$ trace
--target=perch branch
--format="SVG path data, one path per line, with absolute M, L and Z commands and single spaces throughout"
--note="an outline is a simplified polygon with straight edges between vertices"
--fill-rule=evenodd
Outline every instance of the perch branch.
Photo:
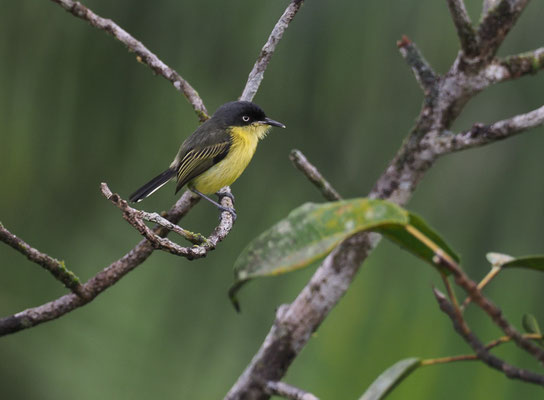
M 0 319 L 0 336 L 20 331 L 60 317 L 88 303 L 101 293 L 119 281 L 125 275 L 142 263 L 151 255 L 154 249 L 147 239 L 143 239 L 137 245 L 121 258 L 111 264 L 81 286 L 82 297 L 71 293 L 37 307 L 31 308 L 10 316 Z M 165 218 L 173 223 L 178 222 L 200 200 L 187 191 L 180 198 L 170 210 L 166 213 Z M 170 231 L 160 226 L 153 229 L 158 236 L 165 236 Z
M 226 237 L 232 228 L 233 224 L 233 218 L 231 214 L 225 211 L 221 213 L 220 223 L 209 237 L 205 238 L 201 235 L 186 230 L 155 214 L 146 213 L 133 208 L 128 205 L 127 201 L 123 199 L 117 194 L 112 193 L 106 183 L 102 183 L 101 188 L 102 194 L 121 210 L 123 211 L 123 218 L 151 243 L 154 248 L 166 251 L 172 254 L 184 257 L 191 260 L 204 257 L 211 251 L 215 249 L 218 243 Z M 146 216 L 158 223 L 167 230 L 176 232 L 188 240 L 194 243 L 199 243 L 202 245 L 187 247 L 183 247 L 164 237 L 158 235 L 143 222 Z M 225 207 L 233 208 L 232 199 L 224 195 L 220 203 Z M 226 193 L 230 194 L 230 188 L 227 187 L 223 189 Z
M 299 10 L 303 3 L 303 0 L 291 0 L 291 1 L 282 15 L 274 27 L 267 41 L 263 47 L 248 77 L 248 79 L 241 96 L 239 100 L 252 101 L 264 77 L 264 73 L 267 67 L 279 41 L 280 41 L 285 31 Z
M 440 308 L 452 321 L 455 331 L 459 333 L 462 337 L 474 350 L 478 358 L 491 367 L 501 372 L 510 378 L 524 381 L 544 386 L 544 376 L 532 372 L 524 369 L 518 368 L 509 364 L 488 352 L 486 348 L 474 334 L 470 330 L 466 330 L 459 324 L 454 308 L 442 293 L 436 289 L 432 289 Z
M 283 382 L 271 382 L 266 383 L 265 390 L 268 394 L 281 397 L 292 400 L 319 400 L 317 397 L 310 393 L 290 385 Z
M 479 49 L 475 30 L 472 25 L 472 23 L 468 14 L 463 0 L 447 0 L 448 6 L 460 41 L 461 47 L 465 55 L 469 57 L 475 56 L 478 52 Z
M 293 163 L 318 189 L 325 198 L 330 201 L 335 201 L 343 199 L 326 179 L 325 179 L 314 165 L 310 163 L 301 151 L 295 149 L 291 151 L 289 158 Z
M 194 88 L 174 70 L 161 61 L 157 56 L 146 48 L 141 42 L 136 39 L 110 19 L 106 19 L 99 16 L 79 2 L 71 0 L 50 0 L 58 4 L 73 15 L 88 22 L 94 27 L 104 31 L 111 35 L 121 42 L 132 52 L 136 54 L 137 61 L 146 65 L 151 68 L 154 72 L 162 76 L 172 83 L 174 87 L 184 95 L 192 106 L 198 117 L 201 123 L 209 118 L 206 108 L 202 100 Z
M 51 257 L 47 254 L 43 253 L 32 247 L 24 241 L 9 231 L 0 223 L 0 240 L 7 244 L 27 257 L 31 261 L 41 266 L 48 271 L 67 288 L 80 297 L 84 297 L 84 293 L 79 279 L 72 271 L 68 270 L 63 262 Z

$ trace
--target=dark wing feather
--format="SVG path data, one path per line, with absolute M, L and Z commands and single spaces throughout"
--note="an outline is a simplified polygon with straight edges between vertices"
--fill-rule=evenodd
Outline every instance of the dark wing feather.
M 230 140 L 202 147 L 193 149 L 187 152 L 182 159 L 179 165 L 177 173 L 177 182 L 176 192 L 180 190 L 186 183 L 204 172 L 223 159 L 227 154 L 231 144 Z

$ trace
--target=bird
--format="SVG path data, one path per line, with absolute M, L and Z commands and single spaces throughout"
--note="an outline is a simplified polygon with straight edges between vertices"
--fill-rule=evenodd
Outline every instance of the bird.
M 248 101 L 232 101 L 220 106 L 212 116 L 195 130 L 181 145 L 174 159 L 168 168 L 135 191 L 128 199 L 132 202 L 139 202 L 152 194 L 171 180 L 175 178 L 177 182 L 175 193 L 186 185 L 190 191 L 213 204 L 220 210 L 229 212 L 235 220 L 236 212 L 232 208 L 223 206 L 208 196 L 219 191 L 223 186 L 229 186 L 236 181 L 249 164 L 256 150 L 259 140 L 263 139 L 273 126 L 285 128 L 284 124 L 267 117 L 262 108 L 256 104 Z

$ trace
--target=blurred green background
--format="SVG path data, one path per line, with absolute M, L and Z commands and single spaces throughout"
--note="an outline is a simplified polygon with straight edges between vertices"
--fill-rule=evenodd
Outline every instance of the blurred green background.
M 419 112 L 422 94 L 394 44 L 404 33 L 416 42 L 438 73 L 446 73 L 459 48 L 445 1 L 342 1 L 308 0 L 289 28 L 270 64 L 256 100 L 270 116 L 287 124 L 288 130 L 274 130 L 260 147 L 250 167 L 233 186 L 239 218 L 230 236 L 207 259 L 192 262 L 159 252 L 92 303 L 55 321 L 0 339 L 0 386 L 5 399 L 221 399 L 258 349 L 273 320 L 276 306 L 293 300 L 316 267 L 281 277 L 253 282 L 241 291 L 243 313 L 237 316 L 227 299 L 233 262 L 246 243 L 304 201 L 323 201 L 317 191 L 290 165 L 288 152 L 299 147 L 345 197 L 364 196 L 393 156 Z M 85 281 L 127 251 L 141 239 L 97 188 L 102 180 L 125 196 L 168 165 L 182 140 L 197 127 L 197 120 L 186 100 L 163 78 L 154 76 L 116 41 L 63 11 L 51 1 L 0 0 L 0 222 L 32 245 L 62 260 Z M 356 399 L 383 370 L 401 358 L 445 356 L 470 352 L 433 301 L 431 285 L 442 285 L 433 269 L 385 241 L 364 265 L 348 293 L 293 364 L 285 380 L 325 399 Z M 420 185 L 409 207 L 423 216 L 462 254 L 463 264 L 473 278 L 480 279 L 489 269 L 484 257 L 487 250 L 519 255 L 544 252 L 543 127 L 512 139 L 441 159 Z M 240 0 L 195 2 L 181 1 L 88 0 L 84 3 L 100 15 L 114 19 L 196 87 L 210 111 L 239 95 L 256 56 L 287 2 Z M 461 363 L 420 369 L 390 395 L 390 399 L 535 399 L 542 395 L 541 388 L 509 379 L 479 363 Z M 5 245 L 0 245 L 0 315 L 8 315 L 58 297 L 67 291 L 47 273 Z M 461 130 L 476 122 L 492 122 L 543 105 L 543 74 L 489 88 L 470 103 L 453 128 Z M 486 292 L 519 327 L 523 312 L 531 312 L 544 322 L 544 276 L 528 271 L 506 271 Z M 542 46 L 543 2 L 532 2 L 499 52 L 504 56 Z M 208 234 L 217 222 L 217 211 L 201 202 L 181 224 L 190 229 Z M 470 307 L 467 318 L 484 341 L 502 335 L 480 311 Z M 504 345 L 496 353 L 515 364 L 538 370 L 538 364 L 512 345 Z M 141 204 L 146 210 L 163 211 L 175 201 L 171 185 Z M 481 2 L 468 0 L 469 13 L 477 21 Z

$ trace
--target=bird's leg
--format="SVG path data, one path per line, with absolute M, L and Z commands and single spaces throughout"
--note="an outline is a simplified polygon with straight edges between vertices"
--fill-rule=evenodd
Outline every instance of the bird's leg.
M 232 216 L 234 222 L 235 221 L 237 217 L 237 215 L 234 209 L 234 208 L 222 206 L 222 205 L 209 197 L 208 196 L 193 188 L 189 188 L 193 193 L 197 194 L 197 195 L 213 204 L 219 209 L 223 211 L 229 212 Z

